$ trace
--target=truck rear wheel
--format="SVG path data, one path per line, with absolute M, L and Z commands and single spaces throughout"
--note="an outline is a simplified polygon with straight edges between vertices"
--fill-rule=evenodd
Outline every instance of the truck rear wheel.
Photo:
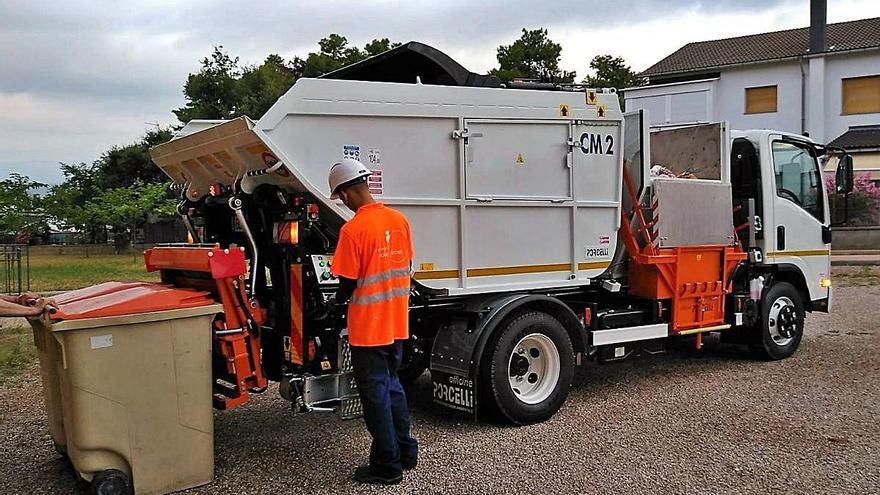
M 523 425 L 544 421 L 557 412 L 567 397 L 573 377 L 574 353 L 570 338 L 562 324 L 550 315 L 539 312 L 527 312 L 514 317 L 502 328 L 498 329 L 499 335 L 485 356 L 488 360 L 483 389 L 484 401 L 491 401 L 503 418 L 514 424 Z
M 753 353 L 759 358 L 771 360 L 777 360 L 789 357 L 797 350 L 803 335 L 804 323 L 804 309 L 800 294 L 790 283 L 780 282 L 771 286 L 763 295 L 760 313 L 761 317 L 750 347 Z

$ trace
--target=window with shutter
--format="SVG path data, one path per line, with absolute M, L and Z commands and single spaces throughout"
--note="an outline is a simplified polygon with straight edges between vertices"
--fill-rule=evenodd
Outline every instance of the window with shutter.
M 880 113 L 880 75 L 842 79 L 842 115 L 851 114 Z
M 770 86 L 754 87 L 745 89 L 745 114 L 768 113 L 772 113 L 777 111 L 777 85 Z

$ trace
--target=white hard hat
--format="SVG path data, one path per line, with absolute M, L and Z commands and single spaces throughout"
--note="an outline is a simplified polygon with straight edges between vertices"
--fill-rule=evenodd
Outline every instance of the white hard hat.
M 331 194 L 330 199 L 338 199 L 338 189 L 342 186 L 364 180 L 372 174 L 360 161 L 350 158 L 346 158 L 332 165 L 329 174 L 329 185 Z

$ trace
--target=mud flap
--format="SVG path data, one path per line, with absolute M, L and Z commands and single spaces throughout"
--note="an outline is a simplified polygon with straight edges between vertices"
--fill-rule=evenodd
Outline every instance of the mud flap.
M 474 379 L 438 371 L 432 371 L 431 375 L 433 391 L 433 401 L 438 404 L 476 416 L 476 388 Z

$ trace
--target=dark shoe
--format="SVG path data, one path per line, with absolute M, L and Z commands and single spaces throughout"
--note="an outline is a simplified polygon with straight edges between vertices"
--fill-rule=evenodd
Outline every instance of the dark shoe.
M 355 470 L 353 478 L 360 483 L 392 485 L 400 483 L 403 477 L 402 474 L 391 477 L 386 477 L 378 475 L 372 472 L 369 465 L 359 467 Z
M 412 460 L 406 459 L 402 460 L 402 466 L 404 470 L 412 470 L 416 468 L 418 463 L 417 458 L 410 459 Z

